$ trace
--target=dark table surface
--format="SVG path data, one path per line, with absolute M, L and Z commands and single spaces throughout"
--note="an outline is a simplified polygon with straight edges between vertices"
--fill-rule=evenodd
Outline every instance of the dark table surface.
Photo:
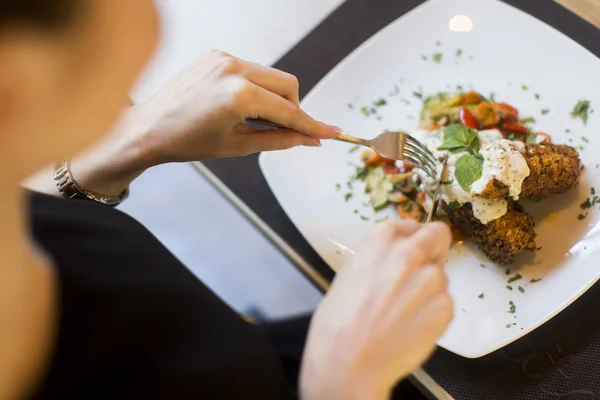
M 600 285 L 596 285 L 571 306 L 548 323 L 511 345 L 488 356 L 476 360 L 465 359 L 440 348 L 424 368 L 434 380 L 457 399 L 600 399 L 600 312 L 597 305 L 600 301 Z M 300 92 L 301 98 L 329 71 L 359 45 L 382 28 L 423 2 L 422 0 L 347 0 L 278 62 L 275 67 L 295 74 L 301 83 Z M 274 197 L 259 168 L 257 155 L 244 157 L 209 161 L 204 164 L 255 213 L 323 276 L 330 281 L 335 274 L 309 245 L 287 216 Z M 600 57 L 600 30 L 586 22 L 551 0 L 503 0 L 554 27 Z

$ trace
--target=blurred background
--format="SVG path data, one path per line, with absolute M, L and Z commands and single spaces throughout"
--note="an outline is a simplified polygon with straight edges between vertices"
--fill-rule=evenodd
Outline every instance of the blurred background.
M 298 271 L 192 166 L 188 164 L 168 164 L 151 169 L 134 182 L 129 199 L 119 208 L 140 221 L 197 276 L 238 311 L 267 319 L 275 319 L 311 311 L 322 297 Z M 162 20 L 162 40 L 154 58 L 132 93 L 134 100 L 139 101 L 150 95 L 204 51 L 214 47 L 244 59 L 271 66 L 338 6 L 343 0 L 200 0 L 155 0 Z

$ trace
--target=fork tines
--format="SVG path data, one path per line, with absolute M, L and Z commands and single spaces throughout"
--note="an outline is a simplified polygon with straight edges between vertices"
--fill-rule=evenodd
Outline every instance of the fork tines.
M 406 157 L 407 161 L 424 170 L 429 175 L 434 178 L 436 178 L 436 167 L 435 158 L 427 147 L 423 146 L 420 142 L 408 135 L 407 134 L 403 150 L 404 156 Z

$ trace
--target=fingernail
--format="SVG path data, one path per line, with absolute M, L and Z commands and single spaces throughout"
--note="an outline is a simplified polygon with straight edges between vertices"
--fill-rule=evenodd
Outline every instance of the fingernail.
M 328 125 L 329 128 L 335 132 L 339 134 L 343 132 L 343 129 L 339 127 L 332 125 Z
M 304 144 L 304 146 L 311 147 L 322 147 L 322 145 L 320 141 L 315 141 L 317 142 L 309 142 Z

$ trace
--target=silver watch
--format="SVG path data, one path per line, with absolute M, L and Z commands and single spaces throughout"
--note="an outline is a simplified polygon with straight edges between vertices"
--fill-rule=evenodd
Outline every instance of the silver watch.
M 64 159 L 56 164 L 54 168 L 54 180 L 60 193 L 67 198 L 72 198 L 87 199 L 110 206 L 116 206 L 129 197 L 129 188 L 124 189 L 122 192 L 115 196 L 108 196 L 86 190 L 80 187 L 71 173 L 68 159 Z

